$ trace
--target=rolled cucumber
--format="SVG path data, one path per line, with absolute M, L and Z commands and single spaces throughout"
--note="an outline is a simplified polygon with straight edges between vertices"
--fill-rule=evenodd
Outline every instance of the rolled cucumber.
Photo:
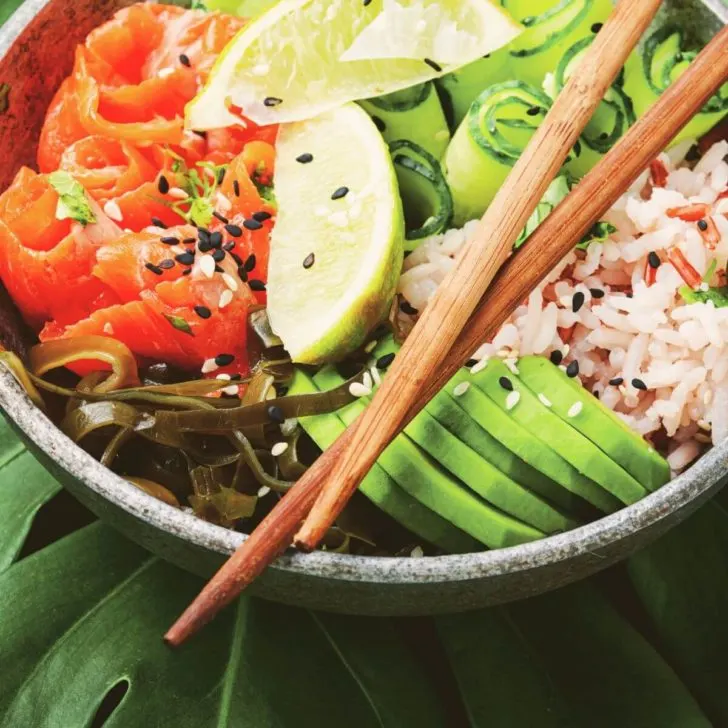
M 582 145 L 581 154 L 567 164 L 568 171 L 579 177 L 584 176 L 619 140 L 637 119 L 632 100 L 622 88 L 623 75 L 608 90 L 581 137 Z M 567 48 L 553 73 L 548 74 L 544 82 L 544 88 L 551 98 L 555 99 L 575 71 L 595 38 L 593 33 Z
M 642 116 L 652 107 L 659 97 L 688 67 L 697 54 L 697 50 L 689 47 L 683 30 L 678 26 L 664 26 L 653 33 L 645 40 L 640 49 L 631 55 L 625 67 L 624 90 L 632 98 L 637 116 Z M 728 113 L 728 82 L 719 91 L 679 134 L 673 142 L 698 138 L 707 132 Z
M 494 52 L 456 71 L 439 78 L 435 81 L 440 96 L 441 104 L 450 127 L 455 130 L 466 116 L 473 101 L 489 86 L 510 80 L 514 77 L 509 63 L 510 55 L 508 49 L 504 48 Z
M 453 215 L 453 199 L 439 162 L 423 148 L 408 140 L 400 140 L 390 143 L 390 151 L 398 181 L 405 217 L 405 250 L 414 250 L 421 241 L 429 236 L 444 232 L 449 228 Z
M 510 57 L 509 61 L 514 77 L 537 86 L 541 85 L 546 74 L 556 68 L 564 49 L 591 32 L 597 32 L 613 10 L 612 0 L 500 0 L 504 9 L 524 26 L 524 32 L 508 46 Z
M 487 88 L 472 105 L 466 117 L 458 128 L 444 157 L 445 177 L 453 197 L 454 209 L 454 223 L 460 226 L 469 220 L 481 217 L 493 199 L 551 106 L 551 99 L 542 91 L 520 81 L 511 81 Z M 572 159 L 581 152 L 578 146 L 569 158 Z
M 436 159 L 440 159 L 450 140 L 450 132 L 446 118 L 433 82 L 426 82 L 409 88 L 379 97 L 361 101 L 360 105 L 369 113 L 387 142 L 402 140 L 408 140 L 424 149 Z
M 465 553 L 478 550 L 478 543 L 472 538 L 432 511 L 425 507 L 399 487 L 377 463 L 360 485 L 360 490 L 368 499 L 396 521 L 416 535 L 449 553 Z M 311 417 L 300 418 L 299 422 L 307 433 L 322 450 L 327 449 L 345 431 L 345 425 L 336 414 L 324 414 Z M 315 393 L 319 391 L 313 380 L 301 370 L 297 368 L 289 390 L 289 394 L 304 394 Z

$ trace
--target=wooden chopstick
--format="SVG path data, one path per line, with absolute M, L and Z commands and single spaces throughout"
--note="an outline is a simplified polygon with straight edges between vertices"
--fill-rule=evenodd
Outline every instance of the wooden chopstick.
M 684 75 L 628 133 L 535 232 L 524 246 L 503 268 L 449 354 L 439 372 L 430 381 L 408 414 L 410 420 L 471 356 L 473 351 L 496 331 L 562 257 L 570 251 L 583 235 L 614 203 L 624 191 L 716 91 L 728 75 L 728 26 L 703 51 Z M 301 480 L 286 495 L 215 576 L 165 636 L 167 643 L 176 647 L 196 632 L 260 575 L 269 564 L 290 545 L 296 530 L 320 492 L 322 482 Z M 347 430 L 325 454 L 334 462 L 351 442 L 351 431 Z
M 655 15 L 662 0 L 641 0 L 637 3 L 622 0 L 615 9 L 526 148 L 481 220 L 477 233 L 464 249 L 453 268 L 439 287 L 402 347 L 370 404 L 352 425 L 351 443 L 336 460 L 321 459 L 303 476 L 304 480 L 322 479 L 326 482 L 303 525 L 293 539 L 299 550 L 310 551 L 317 546 L 381 453 L 402 428 L 410 411 L 429 381 L 436 377 L 445 358 L 499 269 L 510 255 L 514 243 L 551 182 L 558 172 L 636 43 Z

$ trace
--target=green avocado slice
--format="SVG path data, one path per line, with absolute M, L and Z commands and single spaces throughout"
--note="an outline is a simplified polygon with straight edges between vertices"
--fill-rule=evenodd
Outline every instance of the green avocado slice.
M 570 378 L 559 368 L 543 357 L 529 356 L 521 359 L 518 364 L 519 377 L 533 393 L 542 393 L 552 404 L 553 412 L 589 439 L 629 473 L 649 491 L 654 491 L 670 480 L 670 469 L 668 463 L 637 433 L 630 428 L 613 412 L 602 404 L 575 379 Z M 575 416 L 569 416 L 569 412 L 577 402 L 582 404 L 581 411 Z
M 565 459 L 519 422 L 509 416 L 507 412 L 475 385 L 475 377 L 462 369 L 448 384 L 444 390 L 482 427 L 531 466 L 546 475 L 558 485 L 551 500 L 571 513 L 581 513 L 579 507 L 585 501 L 604 513 L 612 513 L 623 506 L 618 499 L 584 476 Z M 466 383 L 471 385 L 461 396 L 454 396 L 453 391 L 458 385 Z M 563 503 L 563 498 L 570 498 L 570 507 Z
M 626 471 L 589 440 L 546 407 L 501 360 L 492 358 L 484 370 L 471 377 L 473 383 L 485 393 L 513 419 L 522 425 L 586 477 L 626 504 L 631 504 L 647 496 L 647 491 Z M 519 399 L 509 407 L 508 400 L 515 397 Z
M 488 452 L 482 453 L 483 445 L 491 445 L 498 455 L 497 459 L 517 470 L 516 463 L 535 480 L 544 479 L 543 475 L 533 470 L 484 431 L 444 393 L 440 393 L 404 430 L 407 435 L 442 466 L 489 503 L 516 518 L 550 534 L 576 528 L 580 522 L 562 513 L 550 503 L 528 488 L 528 484 L 511 477 L 509 473 L 493 461 Z M 374 356 L 378 358 L 397 352 L 400 347 L 389 337 L 381 342 L 374 351 Z M 446 421 L 450 420 L 450 428 L 438 418 L 438 412 Z M 465 435 L 467 439 L 460 438 L 459 434 Z
M 360 489 L 363 494 L 383 511 L 414 534 L 449 553 L 466 553 L 476 551 L 481 548 L 478 542 L 446 520 L 424 506 L 399 487 L 379 465 L 375 464 L 371 471 L 362 482 Z M 307 433 L 322 450 L 329 448 L 345 430 L 345 426 L 335 414 L 324 414 L 311 417 L 300 418 L 299 422 Z M 297 368 L 289 389 L 290 394 L 302 394 L 315 393 L 319 391 L 312 379 L 304 372 Z
M 488 547 L 494 549 L 525 543 L 543 538 L 546 534 L 490 506 L 441 469 L 435 461 L 405 435 L 397 437 L 381 455 L 378 462 L 395 482 L 423 505 L 429 508 Z M 333 367 L 328 366 L 314 375 L 314 381 L 321 390 L 334 388 L 344 381 Z M 365 408 L 365 403 L 359 400 L 336 412 L 347 427 Z

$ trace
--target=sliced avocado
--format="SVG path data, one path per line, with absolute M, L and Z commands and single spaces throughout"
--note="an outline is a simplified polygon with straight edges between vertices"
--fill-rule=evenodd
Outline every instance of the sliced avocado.
M 454 430 L 472 434 L 471 441 L 477 438 L 481 447 L 485 439 L 491 441 L 496 449 L 503 451 L 502 461 L 516 460 L 527 470 L 539 478 L 545 477 L 521 461 L 476 425 L 465 412 L 457 407 L 444 393 L 440 393 L 404 430 L 407 435 L 442 466 L 489 503 L 518 519 L 550 534 L 574 528 L 579 525 L 578 521 L 567 516 L 519 482 L 514 480 L 503 470 L 494 465 L 487 454 L 482 455 L 466 441 L 460 439 Z M 399 346 L 390 338 L 380 343 L 373 355 L 378 358 L 397 351 Z M 438 410 L 450 411 L 457 423 L 453 429 L 446 427 L 436 416 Z M 473 430 L 481 434 L 479 439 Z
M 518 421 L 510 417 L 505 409 L 499 406 L 479 388 L 475 384 L 475 380 L 480 374 L 474 376 L 462 370 L 449 382 L 444 391 L 451 395 L 457 385 L 467 383 L 471 385 L 462 395 L 453 398 L 479 425 L 534 468 L 544 473 L 562 488 L 564 493 L 573 499 L 572 507 L 563 506 L 573 513 L 578 506 L 579 501 L 583 499 L 601 511 L 607 513 L 611 513 L 621 508 L 621 503 L 591 480 L 585 477 L 565 459 Z M 554 490 L 554 496 L 562 496 L 561 490 Z M 562 502 L 551 498 L 559 506 Z
M 371 471 L 362 482 L 360 489 L 363 494 L 384 512 L 410 531 L 430 543 L 449 553 L 466 553 L 479 550 L 480 546 L 478 542 L 446 520 L 421 504 L 398 486 L 379 465 L 375 464 Z M 302 427 L 322 450 L 328 448 L 345 431 L 345 426 L 335 414 L 324 414 L 311 417 L 306 417 L 299 420 Z M 289 394 L 302 394 L 315 393 L 319 391 L 312 379 L 302 371 L 297 369 L 289 389 Z
M 471 377 L 472 382 L 486 394 L 514 420 L 518 422 L 569 463 L 580 473 L 626 504 L 631 504 L 645 497 L 647 491 L 625 470 L 610 458 L 589 440 L 546 407 L 501 360 L 493 358 L 484 370 Z M 519 398 L 509 406 L 508 400 Z
M 569 377 L 559 368 L 543 357 L 529 356 L 519 360 L 519 377 L 530 390 L 537 394 L 542 393 L 552 404 L 553 412 L 589 439 L 629 473 L 649 491 L 653 491 L 670 481 L 670 469 L 668 463 L 637 433 L 626 425 L 614 412 L 604 406 L 575 379 Z M 573 406 L 581 402 L 581 411 L 574 415 Z
M 455 479 L 442 470 L 434 460 L 413 443 L 407 435 L 399 435 L 379 457 L 378 463 L 398 485 L 421 503 L 469 534 L 488 547 L 495 549 L 533 541 L 546 536 L 542 532 L 490 506 Z M 314 376 L 314 381 L 321 390 L 332 389 L 344 381 L 333 367 L 326 367 Z M 365 408 L 365 403 L 359 400 L 336 412 L 347 427 Z

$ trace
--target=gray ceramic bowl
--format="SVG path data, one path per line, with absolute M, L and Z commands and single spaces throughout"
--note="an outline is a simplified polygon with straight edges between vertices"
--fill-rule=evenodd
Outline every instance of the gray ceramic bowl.
M 304 555 L 293 553 L 282 556 L 254 586 L 254 593 L 265 598 L 306 607 L 357 614 L 429 614 L 462 611 L 531 596 L 580 579 L 623 559 L 681 521 L 721 487 L 728 472 L 728 441 L 711 452 L 680 478 L 633 506 L 587 526 L 531 544 L 475 554 L 426 558 L 377 558 L 319 553 Z M 208 576 L 246 537 L 209 524 L 156 501 L 111 473 L 69 440 L 29 401 L 10 374 L 0 369 L 0 405 L 20 435 L 39 458 L 75 496 L 100 517 L 153 552 L 189 571 Z M 72 48 L 92 29 L 129 1 L 123 0 L 29 0 L 3 28 L 0 38 L 0 132 L 4 161 L 0 174 L 0 190 L 6 186 L 20 164 L 34 165 L 36 139 L 53 92 L 71 68 Z M 719 0 L 672 0 L 665 8 L 705 41 L 728 19 L 728 12 Z M 0 299 L 0 332 L 4 332 L 6 346 L 19 346 L 11 303 Z

